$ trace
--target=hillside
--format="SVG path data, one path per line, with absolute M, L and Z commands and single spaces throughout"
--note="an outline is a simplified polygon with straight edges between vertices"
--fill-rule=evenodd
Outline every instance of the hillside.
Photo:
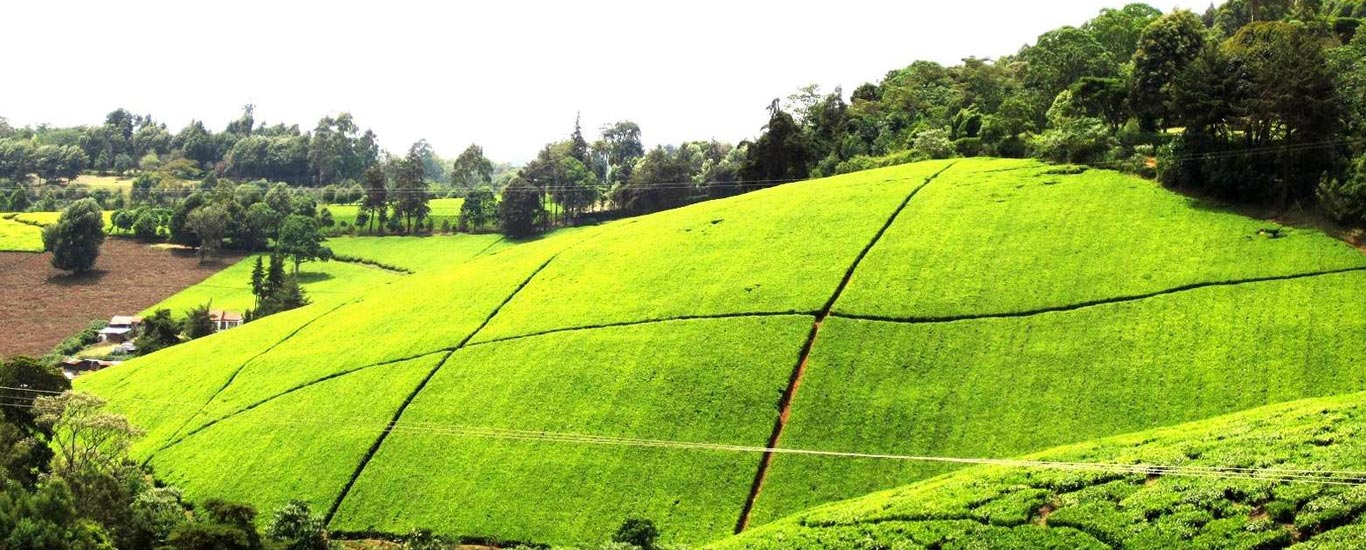
M 1366 255 L 1316 231 L 1277 226 L 1164 191 L 1147 181 L 1106 171 L 1062 169 L 1031 161 L 974 159 L 925 162 L 798 183 L 503 247 L 450 267 L 425 270 L 340 303 L 317 303 L 80 379 L 78 387 L 104 396 L 149 432 L 135 451 L 195 500 L 217 495 L 270 508 L 295 497 L 327 510 L 334 531 L 402 533 L 419 526 L 464 537 L 561 543 L 602 540 L 629 514 L 653 518 L 672 542 L 704 542 L 817 505 L 925 479 L 946 471 L 942 465 L 536 440 L 544 432 L 763 447 L 928 455 L 1007 457 L 1063 444 L 1210 417 L 1276 402 L 1366 389 L 1366 349 L 1342 336 L 1366 330 L 1366 312 L 1351 293 L 1366 284 Z
M 1173 427 L 1072 445 L 1025 456 L 1022 460 L 1053 463 L 1053 467 L 979 466 L 905 487 L 807 511 L 710 546 L 712 550 L 800 550 L 866 548 L 1067 548 L 1071 549 L 1264 548 L 1324 549 L 1362 547 L 1366 540 L 1366 496 L 1359 484 L 1366 462 L 1366 450 L 1359 436 L 1366 423 L 1366 393 L 1303 400 Z M 1062 469 L 1063 464 L 1082 462 L 1115 465 L 1105 470 Z M 1331 476 L 1305 474 L 1305 469 L 1342 472 Z

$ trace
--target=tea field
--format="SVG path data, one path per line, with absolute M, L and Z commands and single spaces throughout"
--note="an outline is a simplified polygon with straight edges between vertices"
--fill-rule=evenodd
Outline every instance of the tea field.
M 1110 171 L 1062 169 L 1031 161 L 971 159 L 925 162 L 807 181 L 517 243 L 486 236 L 331 240 L 337 253 L 413 274 L 375 270 L 392 279 L 78 379 L 78 388 L 98 393 L 149 431 L 135 452 L 197 499 L 226 494 L 267 508 L 290 497 L 308 500 L 339 533 L 405 533 L 417 526 L 475 540 L 573 544 L 604 540 L 626 516 L 649 516 L 661 526 L 666 542 L 696 544 L 722 539 L 747 522 L 757 535 L 726 544 L 763 544 L 758 533 L 803 532 L 784 517 L 810 507 L 921 481 L 949 471 L 933 464 L 748 452 L 772 444 L 785 449 L 1007 458 L 1062 445 L 1188 422 L 1286 401 L 1366 390 L 1366 347 L 1343 335 L 1366 331 L 1359 293 L 1366 280 L 1366 255 L 1317 231 L 1249 219 Z M 646 445 L 603 444 L 603 437 L 651 443 Z M 323 441 L 336 455 L 316 456 Z
M 1360 472 L 1366 465 L 1366 452 L 1361 435 L 1366 422 L 1366 393 L 1278 404 L 1198 422 L 1066 446 L 1021 457 L 1033 461 L 1094 463 L 1135 467 L 1179 467 L 1193 475 L 1114 471 L 1086 471 L 1031 467 L 979 466 L 900 488 L 813 509 L 706 547 L 711 550 L 829 550 L 853 548 L 1067 548 L 1071 549 L 1290 548 L 1298 550 L 1356 548 L 1366 544 L 1366 495 L 1358 485 L 1304 482 L 1314 476 L 1286 477 L 1303 470 Z

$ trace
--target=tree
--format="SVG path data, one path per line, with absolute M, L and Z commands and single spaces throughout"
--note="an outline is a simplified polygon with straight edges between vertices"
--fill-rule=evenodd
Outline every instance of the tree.
M 424 165 L 420 146 L 424 142 L 420 142 L 412 146 L 404 159 L 398 161 L 395 171 L 395 191 L 394 216 L 404 218 L 407 233 L 413 233 L 414 220 L 420 225 L 430 212 L 428 191 L 425 178 Z
M 599 175 L 599 180 L 605 184 L 614 184 L 623 182 L 628 179 L 635 160 L 643 156 L 645 152 L 641 139 L 641 130 L 638 124 L 630 121 L 621 121 L 611 125 L 605 126 L 601 129 L 603 143 L 600 149 L 604 157 L 603 161 L 604 172 Z
M 277 236 L 282 216 L 263 202 L 258 202 L 248 207 L 235 227 L 236 231 L 233 236 L 235 246 L 251 251 L 258 250 L 268 244 L 269 239 Z
M 1088 116 L 1104 120 L 1108 125 L 1112 133 L 1117 132 L 1129 116 L 1128 101 L 1128 91 L 1123 80 L 1118 78 L 1083 77 L 1069 88 L 1070 94 L 1077 107 L 1083 110 Z
M 364 199 L 358 212 L 366 214 L 366 219 L 371 225 L 372 231 L 376 222 L 382 227 L 387 215 L 388 200 L 385 174 L 379 166 L 373 166 L 364 172 Z
M 569 217 L 573 218 L 598 201 L 601 196 L 597 178 L 577 157 L 567 156 L 558 160 L 555 165 L 555 185 L 551 187 L 550 195 L 556 203 L 565 210 Z
M 208 256 L 222 248 L 224 239 L 227 235 L 229 227 L 229 214 L 228 207 L 222 203 L 214 202 L 197 208 L 190 213 L 186 221 L 186 227 L 198 237 L 199 245 L 199 261 L 202 265 Z
M 59 395 L 40 397 L 35 400 L 34 407 L 39 423 L 49 426 L 54 434 L 53 443 L 56 455 L 52 464 L 53 472 L 71 481 L 83 479 L 94 473 L 113 474 L 124 468 L 128 448 L 142 432 L 123 417 L 102 411 L 106 402 L 91 394 L 67 391 Z
M 629 544 L 642 550 L 656 550 L 660 532 L 651 520 L 635 517 L 624 520 L 612 538 L 613 542 Z
M 638 163 L 626 185 L 619 187 L 616 192 L 616 200 L 628 212 L 636 214 L 659 211 L 684 205 L 690 200 L 694 187 L 691 183 L 689 166 L 686 160 L 679 154 L 672 154 L 661 147 L 656 147 L 644 156 Z
M 1156 130 L 1158 121 L 1169 118 L 1171 98 L 1171 87 L 1188 64 L 1201 52 L 1204 42 L 1205 30 L 1199 18 L 1190 11 L 1177 10 L 1159 18 L 1145 28 L 1139 38 L 1137 49 L 1133 56 L 1133 77 L 1130 103 L 1139 118 L 1141 128 L 1147 131 Z
M 477 145 L 471 143 L 454 161 L 451 174 L 452 184 L 459 188 L 470 190 L 483 186 L 492 185 L 493 164 L 484 155 L 482 149 Z
M 581 121 L 581 115 L 576 114 L 574 129 L 573 133 L 571 134 L 569 156 L 586 166 L 590 163 L 589 154 L 589 146 L 582 134 Z
M 1035 45 L 1025 48 L 1020 54 L 1020 59 L 1025 62 L 1024 82 L 1045 104 L 1073 83 L 1083 77 L 1111 77 L 1119 72 L 1118 63 L 1105 48 L 1089 33 L 1074 27 L 1063 27 L 1041 35 Z
M 191 213 L 203 206 L 209 202 L 209 194 L 204 191 L 196 191 L 177 203 L 168 222 L 168 230 L 171 242 L 185 246 L 196 247 L 200 245 L 199 235 L 190 228 L 188 222 Z
M 459 227 L 466 231 L 477 231 L 487 226 L 497 219 L 498 211 L 497 199 L 492 189 L 487 186 L 481 186 L 467 194 L 461 207 L 459 222 Z
M 498 219 L 504 233 L 512 237 L 525 237 L 541 231 L 545 227 L 546 215 L 543 195 L 540 189 L 518 176 L 513 179 L 503 191 L 502 199 L 498 205 Z
M 1366 154 L 1362 154 L 1356 159 L 1343 178 L 1324 178 L 1317 191 L 1317 197 L 1324 210 L 1331 217 L 1340 222 L 1366 228 Z
M 776 98 L 769 106 L 770 118 L 763 134 L 753 143 L 748 146 L 748 154 L 740 173 L 741 180 L 750 183 L 752 187 L 766 187 L 780 182 L 804 179 L 809 175 L 810 152 L 807 138 L 791 116 L 780 108 L 779 102 Z
M 189 310 L 183 324 L 183 332 L 188 339 L 192 340 L 211 335 L 215 332 L 216 328 L 210 313 L 209 304 L 204 304 L 196 307 Z
M 1101 14 L 1082 26 L 1082 30 L 1088 33 L 1116 60 L 1128 60 L 1134 55 L 1141 34 L 1146 27 L 1162 15 L 1161 11 L 1149 5 L 1140 3 L 1131 3 L 1120 9 L 1103 8 Z
M 260 301 L 262 296 L 267 295 L 265 273 L 261 256 L 257 256 L 251 274 L 250 283 L 253 295 L 256 300 L 256 306 L 259 307 Z
M 286 550 L 325 550 L 329 549 L 328 536 L 324 520 L 321 516 L 313 514 L 307 502 L 292 500 L 275 511 L 267 528 L 266 533 L 269 538 L 283 543 Z
M 1311 197 L 1323 173 L 1331 169 L 1336 161 L 1334 150 L 1321 147 L 1309 147 L 1333 139 L 1340 127 L 1341 104 L 1336 94 L 1335 82 L 1322 50 L 1322 42 L 1312 30 L 1302 25 L 1278 21 L 1251 23 L 1221 45 L 1236 69 L 1239 93 L 1233 100 L 1243 144 L 1248 147 L 1262 147 L 1274 144 L 1289 147 L 1270 157 L 1275 162 L 1276 176 L 1267 192 L 1278 206 L 1287 206 L 1291 200 Z
M 12 405 L 0 412 L 0 456 L 3 461 L 0 479 L 5 477 L 30 487 L 37 482 L 41 474 L 48 472 L 53 451 L 48 443 L 52 435 L 50 427 L 39 423 L 32 407 L 38 396 L 59 394 L 71 388 L 70 382 L 56 369 L 26 356 L 15 356 L 4 362 L 0 362 L 0 387 L 11 388 L 4 391 L 7 402 Z
M 144 355 L 179 344 L 180 340 L 179 336 L 181 325 L 173 320 L 169 309 L 159 309 L 151 316 L 144 317 L 142 324 L 141 335 L 134 341 L 139 354 Z
M 256 510 L 249 505 L 229 502 L 217 499 L 210 499 L 204 502 L 200 521 L 186 523 L 172 532 L 168 540 L 169 547 L 175 550 L 261 550 L 263 545 L 255 526 Z
M 160 223 L 160 219 L 156 212 L 150 209 L 142 209 L 136 216 L 135 220 L 132 226 L 132 231 L 135 237 L 146 240 L 156 239 L 159 235 Z
M 14 190 L 10 195 L 8 202 L 8 210 L 14 212 L 24 212 L 28 210 L 30 203 L 28 195 L 24 189 L 20 188 Z
M 317 260 L 326 262 L 332 258 L 332 252 L 329 247 L 323 246 L 324 237 L 320 231 L 317 221 L 313 218 L 295 214 L 286 217 L 281 227 L 275 247 L 276 252 L 291 258 L 294 265 L 294 272 L 297 276 L 300 265 L 304 262 Z
M 105 238 L 103 214 L 99 204 L 88 198 L 77 201 L 65 209 L 52 230 L 43 232 L 45 250 L 52 252 L 52 265 L 58 269 L 80 273 L 92 270 L 99 255 L 99 250 Z

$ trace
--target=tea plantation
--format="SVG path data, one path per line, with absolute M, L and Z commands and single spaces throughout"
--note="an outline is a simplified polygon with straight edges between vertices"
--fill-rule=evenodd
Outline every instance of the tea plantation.
M 1248 475 L 1233 473 L 1174 475 L 991 466 L 974 467 L 908 486 L 810 510 L 707 547 L 712 550 L 800 550 L 866 548 L 928 549 L 1004 548 L 1133 549 L 1205 548 L 1292 548 L 1297 550 L 1359 548 L 1366 543 L 1366 492 L 1358 485 L 1291 482 L 1265 471 L 1305 469 L 1360 472 L 1366 465 L 1366 444 L 1361 440 L 1366 423 L 1366 393 L 1302 400 L 1173 427 L 1057 448 L 1023 457 L 1030 460 L 1198 468 L 1247 468 L 1263 473 Z
M 1060 445 L 1188 422 L 1285 401 L 1366 390 L 1366 346 L 1346 335 L 1366 332 L 1359 291 L 1366 283 L 1366 254 L 1319 232 L 1253 220 L 1116 173 L 1055 167 L 1031 161 L 974 159 L 918 163 L 793 184 L 519 243 L 487 237 L 333 241 L 339 253 L 410 272 L 384 285 L 274 316 L 77 380 L 78 388 L 101 394 L 148 431 L 135 451 L 195 500 L 224 495 L 270 509 L 294 497 L 310 501 L 339 533 L 405 533 L 418 526 L 469 539 L 569 544 L 604 540 L 626 516 L 648 516 L 661 526 L 667 543 L 716 542 L 745 524 L 756 531 L 726 545 L 769 545 L 779 534 L 819 542 L 819 533 L 784 517 L 814 506 L 932 478 L 949 470 L 940 464 L 750 452 L 771 445 L 790 449 L 1005 458 Z M 956 540 L 998 525 L 972 516 L 973 507 L 930 526 L 877 521 L 896 533 L 929 532 Z M 1041 499 L 1012 494 L 999 506 L 1007 532 L 1029 522 Z M 1029 529 L 1069 547 L 1093 544 L 1096 529 Z M 656 444 L 626 446 L 579 440 L 547 441 L 543 434 L 630 438 Z M 749 448 L 680 448 L 659 442 L 705 443 Z M 853 523 L 847 533 L 881 529 Z

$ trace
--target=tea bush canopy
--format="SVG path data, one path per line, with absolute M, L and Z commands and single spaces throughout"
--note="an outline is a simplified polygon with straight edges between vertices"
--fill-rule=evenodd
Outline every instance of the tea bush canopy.
M 1366 346 L 1342 335 L 1366 332 L 1366 309 L 1356 306 L 1366 278 L 1366 254 L 1319 231 L 1246 218 L 1218 205 L 1182 197 L 1136 177 L 1025 160 L 970 159 L 927 161 L 805 181 L 529 240 L 468 236 L 330 240 L 337 257 L 374 264 L 391 279 L 78 378 L 77 388 L 97 393 L 148 432 L 133 451 L 196 500 L 223 493 L 269 510 L 297 497 L 325 514 L 334 533 L 399 535 L 421 528 L 468 540 L 578 545 L 607 541 L 628 517 L 654 521 L 663 545 L 717 542 L 745 526 L 756 534 L 722 544 L 763 544 L 760 533 L 804 532 L 784 517 L 818 506 L 935 478 L 961 466 L 752 452 L 772 445 L 782 449 L 999 458 L 1209 418 L 1276 403 L 1366 390 Z M 1042 505 L 1037 487 L 994 505 L 1012 528 Z M 925 536 L 995 530 L 972 517 L 952 516 Z M 1091 544 L 1096 528 L 1057 531 L 1062 546 Z M 1055 536 L 1040 529 L 1001 537 Z M 1266 535 L 1257 522 L 1246 537 Z

